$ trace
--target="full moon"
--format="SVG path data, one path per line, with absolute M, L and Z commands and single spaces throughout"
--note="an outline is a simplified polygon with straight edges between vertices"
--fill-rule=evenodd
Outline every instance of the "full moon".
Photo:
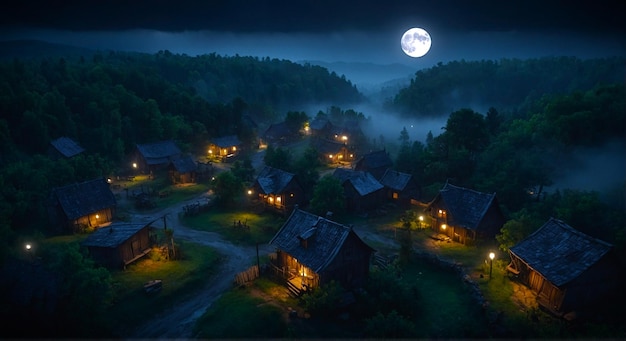
M 425 30 L 421 28 L 411 28 L 404 33 L 401 39 L 401 47 L 404 52 L 409 56 L 415 58 L 424 56 L 429 50 L 431 46 L 431 39 L 429 33 Z

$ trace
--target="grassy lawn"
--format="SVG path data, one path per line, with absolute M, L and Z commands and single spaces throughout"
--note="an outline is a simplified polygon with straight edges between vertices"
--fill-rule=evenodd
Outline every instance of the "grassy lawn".
M 114 304 L 109 308 L 108 313 L 110 324 L 122 335 L 126 335 L 131 328 L 150 318 L 179 300 L 192 293 L 202 287 L 219 261 L 219 255 L 210 248 L 193 243 L 179 242 L 182 258 L 181 260 L 169 261 L 160 258 L 155 251 L 145 258 L 128 266 L 126 270 L 114 271 L 112 275 L 114 288 Z M 143 284 L 152 279 L 161 279 L 163 283 L 162 291 L 153 295 L 147 295 L 143 290 Z
M 259 214 L 248 212 L 246 208 L 227 210 L 219 208 L 213 208 L 208 211 L 194 216 L 181 217 L 182 223 L 191 228 L 199 230 L 219 233 L 225 239 L 239 245 L 253 246 L 257 243 L 268 243 L 285 221 L 286 217 L 267 212 Z M 248 229 L 233 227 L 233 223 L 240 222 L 250 227 Z

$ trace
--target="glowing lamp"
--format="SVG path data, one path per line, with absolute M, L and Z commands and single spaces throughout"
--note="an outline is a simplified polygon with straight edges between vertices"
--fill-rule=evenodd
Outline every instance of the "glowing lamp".
M 32 246 L 31 244 L 27 243 L 25 246 L 25 247 L 27 251 L 31 250 Z
M 442 224 L 441 227 L 441 229 L 445 230 L 447 227 L 447 225 L 446 224 Z

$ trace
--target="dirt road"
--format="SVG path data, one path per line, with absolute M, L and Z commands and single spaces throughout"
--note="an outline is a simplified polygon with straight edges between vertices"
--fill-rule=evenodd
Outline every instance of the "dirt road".
M 186 227 L 179 222 L 179 215 L 184 205 L 207 199 L 208 192 L 200 196 L 178 204 L 161 211 L 147 214 L 134 214 L 132 220 L 136 222 L 148 222 L 157 220 L 154 225 L 158 226 L 158 218 L 166 216 L 167 229 L 173 229 L 175 239 L 197 243 L 214 248 L 221 254 L 224 260 L 218 273 L 208 278 L 205 286 L 198 292 L 184 301 L 177 302 L 169 309 L 134 330 L 127 338 L 193 338 L 192 331 L 196 320 L 225 292 L 233 287 L 233 281 L 236 274 L 247 269 L 256 262 L 256 247 L 244 247 L 235 245 L 223 239 L 216 233 L 194 230 Z M 263 255 L 270 252 L 269 245 L 259 245 L 259 253 Z

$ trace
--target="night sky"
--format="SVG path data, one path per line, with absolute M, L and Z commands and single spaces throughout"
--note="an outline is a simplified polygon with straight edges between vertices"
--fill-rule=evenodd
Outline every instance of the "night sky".
M 2 40 L 35 39 L 102 49 L 127 50 L 153 53 L 162 50 L 193 55 L 214 52 L 223 55 L 248 55 L 294 60 L 317 60 L 331 62 L 401 63 L 418 67 L 424 67 L 451 60 L 468 60 L 567 55 L 585 58 L 621 55 L 626 55 L 626 23 L 618 1 L 594 1 L 583 5 L 569 1 L 422 1 L 418 0 L 380 1 L 267 1 L 220 0 L 198 1 L 179 0 L 175 1 L 84 1 L 18 1 L 0 12 L 0 36 Z M 400 35 L 412 26 L 422 27 L 429 31 L 433 41 L 431 52 L 422 58 L 413 59 L 404 55 L 399 46 Z

